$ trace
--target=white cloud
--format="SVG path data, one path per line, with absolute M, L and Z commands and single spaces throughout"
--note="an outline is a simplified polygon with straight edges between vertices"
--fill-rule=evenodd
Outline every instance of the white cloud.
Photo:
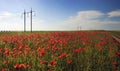
M 120 17 L 120 10 L 115 10 L 117 11 L 112 11 L 108 13 L 108 17 Z
M 22 27 L 23 25 L 22 24 L 23 20 L 19 18 L 21 17 L 17 15 L 19 14 L 15 14 L 10 12 L 4 11 L 5 12 L 1 12 L 0 15 L 0 31 L 3 30 L 3 31 L 6 30 L 10 30 L 8 31 L 15 30 L 22 30 L 23 28 Z
M 104 15 L 104 14 L 98 11 L 92 10 L 88 10 L 90 11 L 82 11 L 78 12 L 77 16 L 74 18 L 87 19 L 92 19 L 100 17 Z
M 9 12 L 2 12 L 0 15 L 0 19 L 4 19 L 9 18 L 13 16 L 13 14 Z
M 79 13 L 75 16 L 72 16 L 60 24 L 59 24 L 58 28 L 68 30 L 72 30 L 70 29 L 75 30 L 77 30 L 77 28 L 79 25 L 83 27 L 81 28 L 85 30 L 92 29 L 102 29 L 103 27 L 103 25 L 112 24 L 116 25 L 120 24 L 120 21 L 113 21 L 111 20 L 107 17 L 104 18 L 106 19 L 102 20 L 99 18 L 106 16 L 106 15 L 107 14 L 98 11 L 92 10 L 94 11 L 90 10 L 91 11 L 87 10 L 89 11 L 83 11 L 77 12 Z
M 66 29 L 68 28 L 68 29 L 76 29 L 76 28 L 78 25 L 80 25 L 85 27 L 86 25 L 88 26 L 89 25 L 89 26 L 91 25 L 98 22 L 98 20 L 93 20 L 97 18 L 99 18 L 105 14 L 98 11 L 95 11 L 95 10 L 90 10 L 90 11 L 81 11 L 77 13 L 77 15 L 75 16 L 70 17 L 68 20 L 64 21 L 64 23 L 62 24 L 63 27 L 65 26 Z M 68 25 L 69 27 L 67 27 Z M 67 27 L 67 28 L 66 27 Z
M 23 25 L 19 23 L 13 22 L 8 22 L 10 23 L 6 22 L 1 22 L 0 25 L 0 31 L 18 31 L 23 30 Z

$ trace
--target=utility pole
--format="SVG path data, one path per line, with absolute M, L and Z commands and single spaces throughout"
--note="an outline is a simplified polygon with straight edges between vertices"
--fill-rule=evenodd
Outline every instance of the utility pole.
M 33 12 L 32 7 L 30 11 L 30 16 L 31 28 L 31 33 L 32 31 L 32 15 L 34 14 L 32 14 L 34 11 Z
M 23 12 L 24 18 L 24 32 L 26 32 L 26 11 L 24 9 L 24 14 Z
M 25 9 L 23 14 L 24 16 L 24 33 L 26 30 L 26 14 L 29 14 L 30 13 L 30 26 L 31 24 L 30 28 L 31 30 L 30 31 L 32 32 L 32 17 L 34 10 L 33 12 L 32 7 L 30 11 L 30 12 L 26 12 Z
M 78 25 L 77 29 L 78 29 L 79 32 L 82 28 L 82 26 Z
M 81 25 L 80 27 L 80 31 L 82 29 Z

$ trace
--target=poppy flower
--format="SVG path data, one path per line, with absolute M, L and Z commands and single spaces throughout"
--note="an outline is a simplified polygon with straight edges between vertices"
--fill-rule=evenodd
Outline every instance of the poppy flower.
M 58 63 L 55 61 L 51 61 L 50 64 L 52 66 L 56 65 Z
M 19 67 L 20 69 L 19 64 L 18 64 L 14 65 L 14 67 L 15 69 L 19 69 Z
M 83 51 L 87 51 L 87 48 L 83 48 Z
M 7 47 L 5 50 L 5 54 L 8 55 L 9 53 L 9 49 Z
M 45 64 L 46 63 L 43 59 L 42 61 L 41 59 L 40 64 Z
M 64 53 L 63 53 L 59 56 L 57 57 L 59 58 L 61 58 L 67 55 Z
M 99 61 L 98 64 L 102 65 L 104 63 L 101 61 Z
M 120 59 L 120 52 L 119 50 L 116 54 Z
M 113 51 L 113 48 L 110 48 L 110 51 Z
M 50 69 L 46 70 L 49 71 L 53 71 Z
M 40 47 L 38 47 L 37 52 L 40 52 Z
M 8 60 L 6 60 L 5 59 L 4 64 L 8 64 Z
M 72 60 L 68 60 L 67 63 L 67 64 L 71 64 L 72 62 Z
M 21 67 L 25 68 L 27 67 L 23 64 L 19 64 L 20 69 Z
M 72 51 L 75 53 L 81 52 L 82 48 L 79 48 Z
M 6 71 L 4 68 L 0 71 Z
M 115 56 L 111 55 L 110 58 L 111 60 L 115 58 Z
M 113 71 L 120 71 L 117 69 L 115 70 Z
M 103 48 L 101 47 L 100 46 L 99 51 L 102 52 Z
M 41 57 L 44 56 L 45 52 L 45 48 L 42 48 L 41 52 L 39 52 L 39 54 Z
M 26 64 L 26 69 L 30 67 L 29 63 L 27 66 Z
M 114 66 L 118 66 L 119 65 L 118 62 L 116 62 L 116 61 L 111 64 Z

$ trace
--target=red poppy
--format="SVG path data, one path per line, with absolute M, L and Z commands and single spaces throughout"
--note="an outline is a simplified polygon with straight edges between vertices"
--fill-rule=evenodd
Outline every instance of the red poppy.
M 113 71 L 120 71 L 117 69 L 115 70 Z
M 82 48 L 79 48 L 72 51 L 75 53 L 81 52 Z
M 120 49 L 116 54 L 120 59 Z
M 8 55 L 9 53 L 9 49 L 7 47 L 5 50 L 5 54 Z
M 4 68 L 0 71 L 6 71 Z
M 4 64 L 8 64 L 8 60 L 6 60 L 5 59 Z
M 111 64 L 114 66 L 118 66 L 119 65 L 118 62 L 116 62 L 116 61 Z
M 13 54 L 12 50 L 11 52 L 8 53 L 12 56 Z
M 38 47 L 37 52 L 40 52 L 40 47 Z
M 87 49 L 88 48 L 83 48 L 83 51 L 86 51 Z
M 104 63 L 101 61 L 99 61 L 98 64 L 102 65 Z
M 112 55 L 111 57 L 110 55 L 110 58 L 111 60 L 115 58 L 116 57 Z
M 45 64 L 45 62 L 46 61 L 42 60 L 41 59 L 40 64 Z
M 3 54 L 3 50 L 5 49 L 1 48 L 0 49 L 0 54 Z
M 99 51 L 102 52 L 103 48 L 101 47 L 100 46 Z
M 18 64 L 14 65 L 14 67 L 15 69 L 19 69 L 19 67 L 20 69 L 19 64 Z
M 52 48 L 52 52 L 53 50 L 54 52 L 58 50 L 59 49 L 55 46 L 53 46 Z
M 13 68 L 18 69 L 22 68 L 26 69 L 30 67 L 29 63 L 28 65 L 22 64 L 17 64 L 13 66 L 15 67 Z
M 26 64 L 26 69 L 30 67 L 29 63 L 27 66 Z
M 67 55 L 64 53 L 63 53 L 59 56 L 57 57 L 59 58 L 61 58 Z
M 113 48 L 110 48 L 110 51 L 113 51 Z
M 53 71 L 50 69 L 46 70 L 49 71 Z
M 44 56 L 45 52 L 45 48 L 42 48 L 41 52 L 38 52 L 41 57 Z
M 18 49 L 21 51 L 23 48 L 21 45 Z
M 27 67 L 23 64 L 19 64 L 20 69 L 21 67 L 25 68 Z
M 70 64 L 72 63 L 72 60 L 68 60 L 67 63 Z
M 52 66 L 56 65 L 58 63 L 55 61 L 51 61 L 50 64 Z

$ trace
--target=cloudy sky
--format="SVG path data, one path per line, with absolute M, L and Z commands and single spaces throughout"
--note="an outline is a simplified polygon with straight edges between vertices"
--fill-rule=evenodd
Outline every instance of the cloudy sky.
M 35 12 L 33 14 L 33 30 L 77 30 L 79 26 L 83 30 L 120 30 L 120 0 L 0 0 L 0 31 L 2 30 L 19 31 L 17 30 L 21 31 L 24 30 L 23 19 L 23 15 L 24 9 L 28 12 L 30 12 L 31 7 Z M 30 30 L 30 17 L 31 16 L 27 15 L 27 30 Z

